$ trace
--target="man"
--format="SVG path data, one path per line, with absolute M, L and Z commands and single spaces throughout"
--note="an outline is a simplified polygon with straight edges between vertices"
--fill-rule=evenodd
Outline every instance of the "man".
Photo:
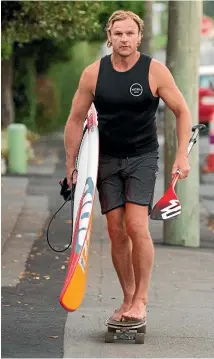
M 116 11 L 110 16 L 107 26 L 108 47 L 112 46 L 112 54 L 104 57 L 87 67 L 82 73 L 78 88 L 73 99 L 71 111 L 65 127 L 66 174 L 69 185 L 71 185 L 71 178 L 82 135 L 83 125 L 88 110 L 93 101 L 98 113 L 98 119 L 100 139 L 100 159 L 97 185 L 102 213 L 106 215 L 108 232 L 111 240 L 111 250 L 112 258 L 124 295 L 124 299 L 120 308 L 114 312 L 112 318 L 117 321 L 126 320 L 140 320 L 146 318 L 146 307 L 148 300 L 148 292 L 154 257 L 154 246 L 149 232 L 148 219 L 151 210 L 156 177 L 158 169 L 158 145 L 155 120 L 155 115 L 160 97 L 176 116 L 176 121 L 178 144 L 178 149 L 172 171 L 180 170 L 180 178 L 186 178 L 190 170 L 188 159 L 188 144 L 191 131 L 191 115 L 182 95 L 176 86 L 172 76 L 166 66 L 138 51 L 142 36 L 143 22 L 136 14 L 128 11 Z

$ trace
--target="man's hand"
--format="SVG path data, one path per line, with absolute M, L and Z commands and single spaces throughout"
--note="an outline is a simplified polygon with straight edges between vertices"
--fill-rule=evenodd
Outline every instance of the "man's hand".
M 70 166 L 66 165 L 66 173 L 67 183 L 70 188 L 72 187 L 72 184 L 76 183 L 77 179 L 77 172 L 75 168 Z
M 182 179 L 186 178 L 189 174 L 190 170 L 190 166 L 189 164 L 188 157 L 185 155 L 177 155 L 177 156 L 172 169 L 172 175 L 174 175 L 178 169 L 180 173 L 180 174 L 179 178 Z

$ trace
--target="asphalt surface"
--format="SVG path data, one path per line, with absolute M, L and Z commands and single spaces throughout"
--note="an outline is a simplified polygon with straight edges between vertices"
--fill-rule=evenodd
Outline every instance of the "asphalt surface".
M 53 214 L 63 202 L 62 198 L 59 194 L 60 187 L 58 183 L 64 170 L 63 165 L 63 161 L 57 165 L 54 175 L 45 175 L 33 176 L 29 178 L 27 193 L 28 198 L 33 198 L 35 202 L 39 197 L 39 202 L 36 209 L 31 218 L 25 216 L 25 221 L 23 221 L 22 228 L 16 226 L 13 233 L 15 242 L 19 240 L 18 247 L 22 246 L 23 253 L 27 251 L 27 258 L 24 270 L 19 279 L 14 268 L 7 281 L 8 286 L 2 286 L 2 357 L 20 358 L 29 357 L 33 357 L 42 358 L 46 357 L 59 358 L 63 356 L 64 328 L 67 314 L 60 306 L 58 300 L 59 295 L 65 275 L 66 258 L 69 256 L 69 251 L 62 253 L 57 253 L 51 250 L 48 245 L 46 239 L 46 230 L 49 220 L 46 220 L 47 214 Z M 50 238 L 51 244 L 59 250 L 64 247 L 69 239 L 69 224 L 65 224 L 65 221 L 69 220 L 69 203 L 60 213 L 53 222 L 50 232 Z M 3 255 L 2 259 L 3 265 L 3 274 L 8 273 L 3 276 L 3 281 L 7 278 L 11 263 L 16 265 L 20 261 L 21 251 L 17 249 L 14 251 L 13 241 L 8 240 L 3 249 Z M 33 222 L 37 228 L 37 239 L 34 237 L 30 248 L 23 247 L 23 240 L 21 244 L 19 238 L 21 232 L 23 239 L 25 233 L 29 239 L 29 233 L 33 232 L 32 226 Z M 48 203 L 48 212 L 44 212 L 44 198 L 46 198 Z M 14 287 L 13 285 L 14 278 L 20 282 Z M 38 220 L 41 214 L 43 217 L 43 223 Z

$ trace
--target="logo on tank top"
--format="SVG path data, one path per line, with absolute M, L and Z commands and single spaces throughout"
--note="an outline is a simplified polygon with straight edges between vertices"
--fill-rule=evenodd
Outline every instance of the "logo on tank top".
M 131 85 L 130 89 L 130 93 L 134 96 L 140 96 L 143 92 L 143 88 L 139 83 L 135 83 Z

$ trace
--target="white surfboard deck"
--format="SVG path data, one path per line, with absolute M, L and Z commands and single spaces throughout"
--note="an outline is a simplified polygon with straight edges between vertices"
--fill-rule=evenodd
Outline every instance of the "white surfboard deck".
M 90 240 L 92 223 L 93 207 L 95 197 L 99 158 L 99 136 L 96 111 L 93 104 L 89 111 L 87 121 L 84 125 L 88 127 L 85 132 L 83 137 L 79 151 L 79 154 L 76 166 L 78 172 L 74 198 L 73 221 L 73 234 L 70 259 L 64 285 L 60 297 L 60 304 L 68 311 L 75 311 L 80 305 L 84 296 L 87 275 L 88 259 L 88 251 Z

